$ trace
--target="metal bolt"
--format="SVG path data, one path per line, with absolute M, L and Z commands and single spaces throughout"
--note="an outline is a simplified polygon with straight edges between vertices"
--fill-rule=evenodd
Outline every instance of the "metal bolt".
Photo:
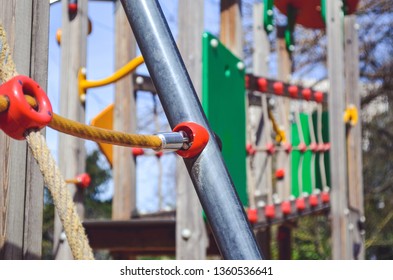
M 354 226 L 351 222 L 348 226 L 348 230 L 352 231 L 354 228 Z
M 219 43 L 217 39 L 212 39 L 210 42 L 211 47 L 216 48 L 217 47 Z
M 364 223 L 366 221 L 366 217 L 365 216 L 361 216 L 360 218 L 360 222 Z
M 356 23 L 355 25 L 354 23 L 354 28 L 355 30 L 359 30 L 360 29 L 360 25 Z
M 295 49 L 294 45 L 290 45 L 288 48 L 291 52 L 295 50 Z
M 268 31 L 272 31 L 273 30 L 273 26 L 272 25 L 268 25 L 267 28 Z
M 63 230 L 60 234 L 59 238 L 61 242 L 64 242 L 66 239 L 66 235 L 64 231 Z
M 257 203 L 257 207 L 260 208 L 264 207 L 266 204 L 263 200 L 259 200 Z
M 237 69 L 241 71 L 244 70 L 245 66 L 243 62 L 239 61 L 237 64 Z
M 268 11 L 267 9 L 267 15 L 272 16 L 273 14 L 273 10 L 269 9 Z
M 348 216 L 350 212 L 348 208 L 344 209 L 344 215 Z
M 84 93 L 80 95 L 80 101 L 83 103 L 85 103 L 86 99 L 86 93 L 85 95 Z
M 144 83 L 144 78 L 140 76 L 136 77 L 136 81 L 135 79 L 136 84 L 141 85 Z
M 183 239 L 186 240 L 187 240 L 191 237 L 192 233 L 190 229 L 186 228 L 182 230 L 181 234 Z

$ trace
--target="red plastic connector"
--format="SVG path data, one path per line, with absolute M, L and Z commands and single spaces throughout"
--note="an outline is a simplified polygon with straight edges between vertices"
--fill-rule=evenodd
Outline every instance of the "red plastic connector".
M 266 205 L 265 208 L 265 214 L 266 218 L 271 219 L 273 219 L 275 216 L 275 206 L 273 205 Z
M 280 180 L 284 178 L 285 174 L 285 170 L 283 169 L 277 169 L 275 173 L 275 175 L 276 179 Z
M 289 86 L 288 89 L 289 95 L 294 98 L 297 98 L 298 96 L 298 92 L 299 90 L 297 86 L 291 85 L 293 86 Z
M 69 0 L 68 7 L 68 11 L 70 14 L 74 14 L 77 13 L 78 7 L 78 5 L 77 0 Z
M 262 78 L 258 78 L 257 83 L 258 90 L 262 92 L 266 92 L 267 90 L 268 83 L 266 79 Z
M 295 204 L 296 204 L 296 208 L 298 211 L 302 211 L 305 210 L 306 206 L 304 197 L 299 197 L 298 199 L 297 197 Z
M 291 214 L 291 202 L 289 201 L 283 201 L 281 204 L 281 210 L 283 214 L 283 215 L 287 215 Z
M 284 86 L 282 82 L 275 82 L 273 85 L 273 89 L 275 94 L 280 95 L 282 95 L 284 92 Z
M 324 190 L 321 194 L 321 197 L 322 203 L 326 204 L 330 202 L 330 196 L 329 192 L 325 191 Z
M 269 155 L 273 155 L 275 152 L 275 147 L 273 143 L 270 143 L 266 144 L 266 150 Z
M 52 119 L 52 108 L 47 96 L 40 86 L 35 81 L 28 77 L 19 75 L 13 78 L 0 86 L 0 95 L 8 97 L 9 103 L 9 107 L 7 111 L 0 114 L 0 128 L 9 136 L 15 139 L 20 140 L 25 139 L 25 132 L 31 129 L 36 129 L 38 130 L 48 125 L 48 124 Z M 25 95 L 29 95 L 36 99 L 38 105 L 36 109 L 31 107 L 26 100 Z
M 283 146 L 285 151 L 287 154 L 291 153 L 292 149 L 292 145 L 289 143 L 285 143 Z
M 246 146 L 246 149 L 247 155 L 255 155 L 257 151 L 255 151 L 257 150 L 253 148 L 252 144 L 248 143 Z
M 163 155 L 164 154 L 163 151 L 158 151 L 160 152 L 156 152 L 156 154 L 155 154 L 157 158 L 161 158 Z
M 85 189 L 85 188 L 89 187 L 89 186 L 91 182 L 91 178 L 89 174 L 87 173 L 82 173 L 76 177 L 77 182 L 76 185 L 81 188 Z
M 310 143 L 309 148 L 313 153 L 314 153 L 318 152 L 318 148 L 319 148 L 317 143 L 314 142 Z
M 320 91 L 316 91 L 314 94 L 314 100 L 318 103 L 322 103 L 324 98 L 324 96 L 322 92 Z
M 258 220 L 258 216 L 257 209 L 251 208 L 250 207 L 247 211 L 247 215 L 248 219 L 250 222 L 250 223 L 255 224 Z
M 144 149 L 142 148 L 138 148 L 134 147 L 133 149 L 132 147 L 132 152 L 133 156 L 140 156 L 144 155 Z
M 309 88 L 306 88 L 302 90 L 302 95 L 304 99 L 308 101 L 311 100 L 312 92 Z
M 300 143 L 298 146 L 298 150 L 303 153 L 306 152 L 307 148 L 306 144 L 304 143 Z
M 184 158 L 191 158 L 196 156 L 200 154 L 203 150 L 207 144 L 209 140 L 209 134 L 207 130 L 202 126 L 196 123 L 192 122 L 182 122 L 176 126 L 173 130 L 174 132 L 178 132 L 182 131 L 185 132 L 189 140 L 189 146 L 190 146 L 187 150 L 181 149 L 176 152 L 179 155 Z
M 316 207 L 319 203 L 318 195 L 314 194 L 313 194 L 309 196 L 309 202 L 311 207 Z
M 330 143 L 324 143 L 324 152 L 325 152 L 329 151 L 331 146 Z

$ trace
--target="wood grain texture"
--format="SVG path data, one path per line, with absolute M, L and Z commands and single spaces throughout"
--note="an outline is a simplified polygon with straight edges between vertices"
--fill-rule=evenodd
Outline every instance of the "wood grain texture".
M 331 206 L 332 228 L 332 258 L 336 260 L 339 259 L 352 259 L 352 247 L 348 227 L 348 216 L 346 215 L 348 205 L 347 186 L 347 165 L 345 127 L 343 120 L 343 113 L 345 109 L 344 58 L 344 49 L 341 7 L 342 2 L 338 0 L 327 1 L 327 12 L 326 19 L 328 44 L 327 45 L 328 50 L 327 54 L 328 58 L 328 74 L 330 87 L 328 103 L 329 105 L 329 131 L 331 147 L 330 152 L 331 182 Z
M 243 39 L 241 17 L 241 0 L 221 0 L 220 3 L 221 18 L 220 29 L 220 38 L 221 42 L 237 56 L 242 59 L 243 55 Z
M 130 219 L 132 212 L 136 212 L 136 180 L 135 161 L 129 148 L 114 146 L 113 153 L 114 162 L 113 166 L 114 194 L 112 204 L 112 220 Z M 115 89 L 114 126 L 114 130 L 132 133 L 136 133 L 136 101 L 134 97 L 134 89 L 132 79 L 128 78 L 124 78 L 115 83 Z M 136 43 L 123 8 L 119 0 L 115 4 L 115 69 L 118 69 L 136 56 Z
M 85 108 L 79 100 L 77 75 L 79 69 L 86 66 L 86 46 L 88 31 L 88 8 L 88 0 L 78 0 L 78 13 L 74 18 L 70 18 L 68 12 L 68 1 L 62 0 L 62 31 L 61 54 L 61 78 L 60 87 L 60 115 L 70 119 L 84 123 L 85 121 Z M 72 178 L 85 171 L 85 163 L 86 157 L 85 153 L 84 140 L 64 134 L 59 134 L 59 165 L 61 172 L 65 178 Z M 55 259 L 72 259 L 72 255 L 70 249 L 66 240 L 61 239 L 62 227 L 59 218 L 55 214 L 54 245 L 54 255 Z M 77 208 L 78 213 L 83 221 L 84 214 L 83 199 L 83 191 L 74 186 L 70 185 L 70 190 Z
M 42 223 L 43 199 L 43 180 L 35 161 L 29 153 L 25 142 L 12 140 L 0 132 L 0 154 L 3 159 L 0 164 L 1 179 L 0 184 L 0 206 L 1 210 L 0 223 L 0 259 L 41 259 Z M 0 21 L 5 26 L 8 36 L 8 40 L 18 72 L 33 77 L 45 90 L 47 79 L 47 60 L 49 11 L 49 3 L 41 1 L 11 1 L 1 0 L 0 5 Z

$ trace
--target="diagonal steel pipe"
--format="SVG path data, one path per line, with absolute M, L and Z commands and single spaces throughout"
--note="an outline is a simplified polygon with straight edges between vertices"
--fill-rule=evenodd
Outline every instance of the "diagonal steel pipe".
M 214 135 L 205 116 L 189 76 L 169 28 L 158 1 L 154 0 L 120 0 L 123 6 L 137 41 L 167 117 L 172 128 L 181 122 L 188 121 L 196 122 L 208 129 L 210 135 L 210 139 L 214 139 Z M 237 195 L 232 181 L 225 165 L 216 141 L 211 140 L 201 154 L 194 158 L 184 159 L 185 163 L 214 235 L 217 244 L 224 259 L 262 259 L 262 255 L 241 203 Z

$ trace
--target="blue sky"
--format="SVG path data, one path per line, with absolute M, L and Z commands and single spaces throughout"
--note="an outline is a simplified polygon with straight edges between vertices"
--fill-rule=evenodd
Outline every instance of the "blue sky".
M 110 2 L 102 2 L 90 1 L 88 11 L 93 27 L 92 33 L 88 36 L 87 53 L 87 79 L 99 79 L 108 76 L 114 72 L 114 4 Z M 159 171 L 158 159 L 154 156 L 145 156 L 137 159 L 137 205 L 139 210 L 143 212 L 151 212 L 158 210 L 158 196 L 157 198 Z M 49 62 L 48 94 L 55 112 L 59 113 L 60 67 L 61 47 L 56 43 L 55 36 L 57 29 L 61 27 L 61 2 L 50 5 Z M 155 124 L 153 116 L 154 104 L 160 102 L 148 93 L 139 93 L 137 99 L 137 110 L 140 133 L 152 133 L 169 130 L 161 106 L 156 106 L 159 113 L 158 125 Z M 90 120 L 113 101 L 113 85 L 88 90 L 86 105 L 86 123 L 90 123 Z M 163 168 L 162 184 L 164 196 L 163 205 L 174 207 L 175 193 L 175 183 L 173 179 L 175 175 L 174 163 L 175 159 L 175 154 L 169 154 L 161 157 L 162 165 L 170 168 Z M 219 18 L 219 1 L 211 0 L 205 6 L 205 22 L 206 30 L 214 34 L 218 34 Z M 177 34 L 177 0 L 161 0 L 160 2 L 175 38 Z M 53 154 L 57 159 L 58 143 L 58 133 L 48 128 L 47 133 L 48 144 Z M 107 191 L 102 198 L 110 198 L 113 191 L 112 181 L 107 185 Z M 94 143 L 86 140 L 87 152 L 99 147 Z M 137 72 L 147 74 L 146 67 L 140 67 Z M 104 157 L 100 163 L 107 168 L 108 166 Z M 147 124 L 146 116 L 149 116 Z

